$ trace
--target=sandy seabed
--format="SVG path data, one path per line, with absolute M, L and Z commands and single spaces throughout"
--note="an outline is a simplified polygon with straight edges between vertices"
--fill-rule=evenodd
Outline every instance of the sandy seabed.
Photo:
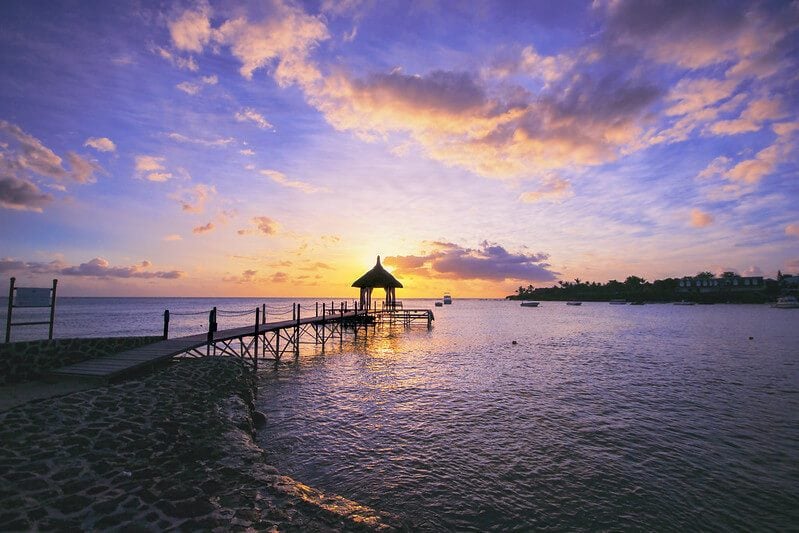
M 391 517 L 339 496 L 326 494 L 280 474 L 266 462 L 264 451 L 253 442 L 253 376 L 238 360 L 229 358 L 182 359 L 153 374 L 119 384 L 33 401 L 0 413 L 0 531 L 120 529 L 149 530 L 367 531 L 404 529 Z

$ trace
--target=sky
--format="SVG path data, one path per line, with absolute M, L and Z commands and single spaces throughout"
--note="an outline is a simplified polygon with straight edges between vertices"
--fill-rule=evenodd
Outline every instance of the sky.
M 376 257 L 404 284 L 397 297 L 503 297 L 521 285 L 550 286 L 561 280 L 605 281 L 636 275 L 651 280 L 713 271 L 768 276 L 799 270 L 799 1 L 756 2 L 652 1 L 410 1 L 107 2 L 33 1 L 0 3 L 0 277 L 16 277 L 18 286 L 45 286 L 58 277 L 60 295 L 76 296 L 358 296 L 350 283 L 374 265 Z

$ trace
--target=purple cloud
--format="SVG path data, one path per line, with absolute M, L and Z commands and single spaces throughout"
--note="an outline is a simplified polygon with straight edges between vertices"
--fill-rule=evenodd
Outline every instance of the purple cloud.
M 485 241 L 475 250 L 451 243 L 439 242 L 430 243 L 436 248 L 426 255 L 414 256 L 402 256 L 386 257 L 385 264 L 397 267 L 397 275 L 415 275 L 425 277 L 455 279 L 475 279 L 495 281 L 502 281 L 509 279 L 541 282 L 555 280 L 558 273 L 550 270 L 550 264 L 545 261 L 550 257 L 546 253 L 526 254 L 509 252 L 501 245 Z

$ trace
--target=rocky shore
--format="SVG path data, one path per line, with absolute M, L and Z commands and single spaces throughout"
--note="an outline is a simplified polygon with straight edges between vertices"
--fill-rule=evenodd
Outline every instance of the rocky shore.
M 253 378 L 238 360 L 227 358 L 180 359 L 161 371 L 123 383 L 31 402 L 0 413 L 0 531 L 113 529 L 162 530 L 357 531 L 396 530 L 391 518 L 344 498 L 323 493 L 280 474 L 264 461 L 264 452 L 253 442 Z

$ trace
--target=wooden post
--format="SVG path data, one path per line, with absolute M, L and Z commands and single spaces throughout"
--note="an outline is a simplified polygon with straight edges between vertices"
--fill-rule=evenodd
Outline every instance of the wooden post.
M 323 302 L 322 307 L 322 353 L 324 353 L 326 340 L 327 336 L 326 323 L 326 303 Z
M 263 303 L 262 306 L 262 315 L 261 313 L 262 320 L 262 324 L 266 324 L 266 310 L 265 303 Z
M 318 317 L 319 315 L 319 305 L 318 301 L 316 302 L 315 303 L 315 316 Z
M 214 333 L 216 330 L 216 314 L 217 308 L 213 307 L 209 314 L 209 323 L 207 337 L 207 355 L 210 355 L 210 346 L 213 341 Z
M 260 319 L 260 309 L 256 308 L 255 312 L 254 345 L 254 358 L 253 363 L 254 369 L 257 373 L 258 361 L 258 357 L 259 333 Z
M 296 303 L 293 303 L 292 306 L 292 320 L 296 320 Z
M 11 324 L 13 305 L 13 301 L 15 282 L 15 277 L 10 277 L 10 284 L 8 300 L 8 305 L 7 318 L 5 338 L 5 343 L 10 343 L 10 338 Z
M 164 322 L 163 335 L 163 339 L 166 340 L 168 339 L 168 330 L 169 328 L 170 314 L 168 309 L 164 311 Z
M 340 343 L 343 343 L 343 338 L 344 316 L 344 306 L 342 302 L 340 305 L 340 314 L 341 312 L 340 325 L 339 329 L 340 331 Z
M 57 279 L 53 280 L 51 299 L 50 320 L 48 338 L 51 341 L 53 337 L 54 319 L 56 299 Z
M 298 302 L 296 305 L 296 313 L 295 336 L 295 358 L 299 358 L 300 344 L 300 320 L 301 310 L 300 305 Z

